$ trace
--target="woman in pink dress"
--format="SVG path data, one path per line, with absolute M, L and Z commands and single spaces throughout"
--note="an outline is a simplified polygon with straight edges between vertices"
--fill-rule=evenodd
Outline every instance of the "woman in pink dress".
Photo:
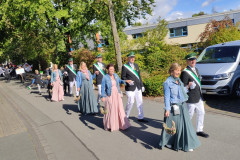
M 57 64 L 55 64 L 54 63 L 53 68 L 51 75 L 51 85 L 53 86 L 52 91 L 52 99 L 50 100 L 55 101 L 60 101 L 64 100 L 64 95 L 63 86 L 62 86 L 63 84 L 61 80 L 62 80 L 62 74 L 60 70 L 58 68 Z
M 124 83 L 126 82 L 130 84 L 131 80 L 121 80 L 118 75 L 114 72 L 114 65 L 110 63 L 107 67 L 108 73 L 103 77 L 101 87 L 101 98 L 104 103 L 105 101 L 104 113 L 105 111 L 103 122 L 105 131 L 106 130 L 115 131 L 120 129 L 124 130 L 131 126 L 125 114 L 125 112 L 123 106 L 122 97 L 120 92 L 120 88 L 119 84 L 122 83 L 126 84 Z

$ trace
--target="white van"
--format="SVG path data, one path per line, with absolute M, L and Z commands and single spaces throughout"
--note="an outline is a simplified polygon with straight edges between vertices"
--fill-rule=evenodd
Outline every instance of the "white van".
M 240 40 L 236 41 L 235 41 L 223 43 L 207 47 L 207 48 L 203 50 L 203 51 L 198 58 L 197 61 L 196 67 L 197 67 L 201 76 L 202 92 L 204 94 L 226 95 L 230 95 L 230 94 L 237 97 L 240 97 Z

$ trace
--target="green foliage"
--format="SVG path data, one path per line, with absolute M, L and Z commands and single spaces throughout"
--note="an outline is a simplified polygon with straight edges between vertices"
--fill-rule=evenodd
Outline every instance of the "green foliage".
M 114 50 L 109 50 L 111 49 L 107 50 L 107 51 L 103 53 L 103 61 L 106 65 L 110 63 L 115 64 L 116 64 L 116 61 L 115 54 Z
M 165 47 L 165 43 L 164 39 L 166 36 L 168 32 L 167 25 L 169 24 L 163 19 L 159 18 L 158 20 L 158 24 L 155 29 L 147 30 L 147 31 L 143 33 L 143 37 L 135 39 L 122 39 L 121 43 L 122 49 L 121 47 L 122 52 L 128 52 L 132 50 L 142 51 L 144 53 L 142 54 L 147 54 L 159 52 Z
M 135 26 L 142 26 L 142 23 L 140 22 L 136 22 L 132 25 Z
M 209 42 L 209 45 L 212 45 L 221 43 L 231 41 L 239 40 L 240 38 L 240 31 L 238 30 L 238 26 L 232 26 L 234 27 L 226 28 L 220 28 L 218 32 L 217 32 L 213 35 L 211 37 L 212 41 Z
M 198 16 L 205 15 L 207 14 L 202 11 L 200 11 L 200 12 L 192 15 L 192 17 L 197 17 Z
M 123 62 L 126 63 L 127 59 L 126 55 L 131 51 L 133 51 L 136 53 L 135 62 L 138 63 L 140 68 L 142 72 L 141 73 L 144 85 L 146 89 L 145 94 L 147 96 L 163 96 L 163 83 L 169 75 L 167 70 L 170 68 L 171 64 L 176 62 L 180 64 L 183 68 L 186 66 L 184 58 L 189 52 L 185 49 L 178 46 L 174 46 L 166 44 L 164 40 L 168 31 L 167 28 L 167 22 L 164 20 L 159 20 L 159 23 L 157 27 L 144 33 L 142 38 L 132 39 L 130 40 L 122 39 L 121 43 L 122 45 L 122 52 L 124 53 L 122 56 Z
M 149 78 L 143 79 L 143 82 L 146 90 L 145 92 L 146 96 L 163 96 L 163 84 L 166 79 L 168 76 L 169 75 L 164 75 L 158 74 L 160 75 L 152 76 Z
M 78 65 L 79 67 L 80 65 L 81 62 L 85 62 L 89 70 L 92 70 L 93 65 L 95 60 L 98 53 L 96 52 L 92 52 L 86 49 L 81 49 L 74 51 L 74 52 L 72 56 L 74 57 L 74 63 Z
M 204 48 L 215 44 L 222 43 L 230 41 L 239 40 L 240 38 L 239 23 L 235 25 L 234 24 L 232 20 L 228 17 L 224 17 L 226 18 L 221 21 L 212 20 L 211 22 L 206 25 L 204 32 L 202 32 L 199 36 L 201 42 L 201 46 L 204 47 Z
M 0 48 L 2 48 L 2 53 L 0 59 L 4 60 L 9 59 L 21 63 L 27 60 L 32 60 L 47 56 L 51 58 L 51 61 L 58 63 L 63 64 L 65 59 L 68 55 L 66 53 L 70 46 L 68 38 L 71 37 L 72 41 L 72 47 L 77 51 L 80 42 L 86 44 L 86 38 L 95 39 L 95 34 L 100 31 L 104 39 L 109 39 L 111 46 L 112 39 L 112 35 L 110 21 L 108 11 L 107 0 L 90 0 L 92 1 L 80 0 L 73 1 L 65 0 L 42 0 L 38 1 L 30 0 L 2 0 L 0 7 Z M 138 16 L 144 16 L 151 13 L 154 0 L 141 0 L 141 2 L 137 0 L 132 1 L 124 0 L 113 0 L 114 12 L 118 30 L 121 31 L 126 26 L 125 22 L 131 25 Z M 65 57 L 61 56 L 65 53 Z M 53 54 L 50 57 L 49 54 Z

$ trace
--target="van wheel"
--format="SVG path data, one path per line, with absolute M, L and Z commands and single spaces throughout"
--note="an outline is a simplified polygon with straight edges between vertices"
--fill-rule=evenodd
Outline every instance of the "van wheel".
M 234 84 L 232 92 L 232 96 L 238 98 L 240 98 L 240 79 L 237 79 Z

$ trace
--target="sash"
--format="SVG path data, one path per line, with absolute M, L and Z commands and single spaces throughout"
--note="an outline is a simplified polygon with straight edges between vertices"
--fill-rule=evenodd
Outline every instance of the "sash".
M 140 78 L 138 74 L 133 68 L 126 64 L 123 65 L 131 72 L 140 80 Z
M 67 65 L 68 68 L 76 75 L 78 74 L 73 70 L 71 66 Z
M 198 77 L 188 69 L 186 68 L 183 70 L 188 73 L 195 81 L 199 86 L 201 88 L 201 83 Z M 200 89 L 200 90 L 201 90 L 202 89 Z
M 105 74 L 103 70 L 96 64 L 93 65 L 100 71 L 100 72 L 104 77 L 105 75 Z

